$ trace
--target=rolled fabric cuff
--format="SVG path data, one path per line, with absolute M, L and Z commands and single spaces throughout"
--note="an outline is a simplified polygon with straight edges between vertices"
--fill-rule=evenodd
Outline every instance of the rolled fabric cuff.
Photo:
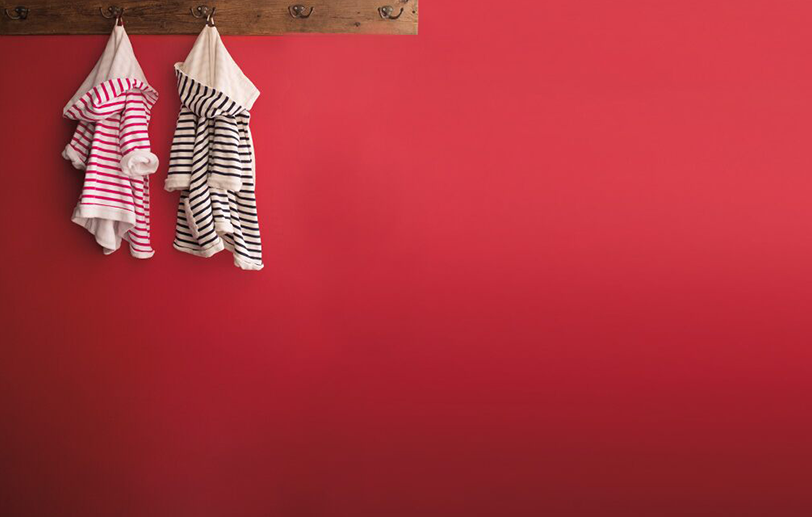
M 165 180 L 164 189 L 169 192 L 179 190 L 186 190 L 189 188 L 191 180 L 191 174 L 168 174 Z
M 81 170 L 85 170 L 86 166 L 85 162 L 82 156 L 69 144 L 67 144 L 62 153 L 62 157 L 67 160 L 70 161 L 75 168 Z
M 155 172 L 157 170 L 159 163 L 157 156 L 149 151 L 141 150 L 136 150 L 122 157 L 120 164 L 122 172 L 125 176 L 138 177 L 145 176 Z

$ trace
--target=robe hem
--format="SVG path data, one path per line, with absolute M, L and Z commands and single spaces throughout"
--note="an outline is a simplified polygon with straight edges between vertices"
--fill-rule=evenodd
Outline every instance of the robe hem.
M 218 253 L 224 249 L 223 241 L 220 239 L 219 241 L 207 248 L 199 250 L 196 250 L 179 246 L 175 243 L 173 243 L 173 247 L 177 250 L 183 252 L 199 257 L 208 258 Z
M 229 245 L 220 238 L 219 242 L 204 250 L 196 250 L 176 245 L 178 244 L 173 242 L 173 247 L 177 250 L 191 255 L 205 258 L 209 258 L 224 250 L 231 252 L 233 257 L 234 265 L 243 270 L 247 270 L 258 271 L 264 269 L 264 264 L 258 264 L 244 260 L 233 251 L 233 247 Z

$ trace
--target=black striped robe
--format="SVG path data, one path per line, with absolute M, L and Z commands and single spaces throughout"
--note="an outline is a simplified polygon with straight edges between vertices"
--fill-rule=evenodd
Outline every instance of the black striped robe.
M 243 269 L 258 270 L 263 267 L 256 203 L 254 150 L 249 127 L 250 114 L 246 109 L 233 101 L 224 93 L 204 85 L 176 69 L 181 106 L 172 146 L 165 188 L 169 191 L 181 190 L 174 243 L 175 249 L 207 258 L 224 249 L 230 250 L 234 255 L 235 265 Z

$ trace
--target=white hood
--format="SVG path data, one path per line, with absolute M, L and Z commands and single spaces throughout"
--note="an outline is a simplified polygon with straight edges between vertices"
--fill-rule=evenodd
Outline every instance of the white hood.
M 149 84 L 136 58 L 129 38 L 123 26 L 115 26 L 104 51 L 95 66 L 71 100 L 67 104 L 63 110 L 63 115 L 86 93 L 93 88 L 106 81 L 113 79 L 123 79 L 127 78 L 141 80 L 144 84 Z
M 216 27 L 206 26 L 199 35 L 192 49 L 184 62 L 175 64 L 175 68 L 192 79 L 219 92 L 223 93 L 246 110 L 250 110 L 260 93 L 253 83 L 248 79 L 235 62 L 228 52 L 222 40 Z

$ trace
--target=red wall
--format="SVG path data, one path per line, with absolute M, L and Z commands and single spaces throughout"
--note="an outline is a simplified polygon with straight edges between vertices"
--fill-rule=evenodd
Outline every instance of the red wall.
M 423 2 L 419 37 L 225 37 L 231 53 L 263 92 L 251 117 L 258 157 L 258 195 L 267 269 L 259 273 L 239 271 L 226 253 L 206 261 L 171 249 L 177 195 L 163 192 L 164 167 L 153 182 L 153 260 L 136 261 L 125 250 L 106 258 L 86 231 L 69 221 L 82 179 L 59 155 L 73 128 L 60 111 L 98 57 L 107 37 L 0 37 L 0 142 L 2 146 L 2 354 L 0 362 L 0 514 L 7 516 L 381 517 L 520 516 L 809 516 L 812 415 L 812 210 L 809 142 L 812 137 L 812 8 L 807 1 L 571 2 L 567 1 L 457 2 Z M 151 130 L 155 150 L 165 165 L 178 106 L 171 64 L 184 58 L 195 37 L 132 37 L 146 75 L 161 93 Z

